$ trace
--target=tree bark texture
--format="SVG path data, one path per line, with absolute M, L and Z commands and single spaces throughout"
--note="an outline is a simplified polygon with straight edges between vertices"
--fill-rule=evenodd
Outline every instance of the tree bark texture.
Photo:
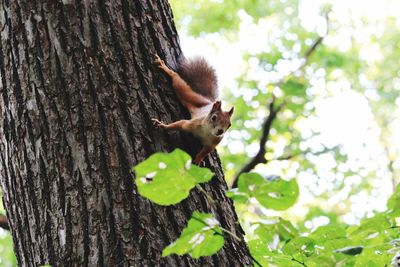
M 138 195 L 129 169 L 156 151 L 171 151 L 178 146 L 192 154 L 200 148 L 194 137 L 179 133 L 169 133 L 153 128 L 150 119 L 156 118 L 169 122 L 188 116 L 174 94 L 170 82 L 153 64 L 154 54 L 158 54 L 174 68 L 181 51 L 170 8 L 166 0 L 130 0 L 40 1 L 0 0 L 0 172 L 6 210 L 13 236 L 15 252 L 20 266 L 37 266 L 45 263 L 54 266 L 241 266 L 251 263 L 246 245 L 227 236 L 222 250 L 216 255 L 195 260 L 188 256 L 172 256 L 161 258 L 161 250 L 178 237 L 194 210 L 215 213 L 222 226 L 242 237 L 242 232 L 231 202 L 224 194 L 226 187 L 218 156 L 212 153 L 209 164 L 217 175 L 204 188 L 217 202 L 211 205 L 200 191 L 193 190 L 189 198 L 178 205 L 166 207 L 156 205 Z

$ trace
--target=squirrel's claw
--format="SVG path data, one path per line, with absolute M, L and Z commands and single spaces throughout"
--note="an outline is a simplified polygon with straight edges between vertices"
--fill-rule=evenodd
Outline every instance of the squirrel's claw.
M 199 160 L 194 159 L 196 160 L 193 160 L 193 163 L 198 166 L 201 167 L 205 167 L 205 161 L 203 160 L 197 161 Z
M 165 128 L 166 126 L 164 123 L 156 119 L 151 119 L 152 122 L 155 127 L 160 128 Z

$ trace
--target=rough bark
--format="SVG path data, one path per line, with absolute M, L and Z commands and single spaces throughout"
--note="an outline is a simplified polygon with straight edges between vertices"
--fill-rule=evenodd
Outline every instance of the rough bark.
M 167 1 L 135 0 L 38 1 L 0 0 L 0 172 L 6 210 L 13 237 L 15 251 L 20 266 L 37 266 L 44 263 L 59 266 L 241 266 L 250 263 L 246 245 L 227 237 L 225 247 L 216 255 L 195 260 L 187 256 L 161 258 L 161 249 L 177 238 L 194 210 L 214 212 L 223 226 L 238 235 L 242 235 L 232 204 L 224 195 L 226 187 L 217 154 L 212 154 L 210 164 L 217 175 L 204 188 L 216 200 L 217 205 L 210 204 L 202 193 L 194 189 L 189 198 L 176 206 L 161 207 L 137 195 L 130 168 L 156 151 L 170 151 L 179 146 L 193 154 L 199 147 L 193 137 L 178 133 L 168 133 L 155 129 L 149 120 L 153 117 L 168 121 L 176 120 L 188 115 L 178 101 L 167 78 L 152 65 L 153 55 L 158 53 L 174 68 L 181 51 L 170 8 Z

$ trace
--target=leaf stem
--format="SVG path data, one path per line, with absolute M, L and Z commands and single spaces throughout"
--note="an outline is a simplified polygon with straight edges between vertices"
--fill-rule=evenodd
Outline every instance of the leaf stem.
M 242 239 L 237 236 L 237 235 L 230 231 L 226 229 L 219 225 L 219 229 L 220 228 L 222 232 L 229 234 L 231 237 L 240 242 L 243 241 Z M 202 223 L 206 226 L 209 226 L 206 222 L 199 218 L 192 216 L 192 218 Z M 217 231 L 213 228 L 211 228 L 212 232 L 213 230 L 214 232 L 219 234 L 218 231 Z
M 210 202 L 213 204 L 215 204 L 215 200 L 209 195 L 201 185 L 197 184 L 196 187 L 198 189 L 204 194 L 205 194 L 205 195 L 209 201 Z
M 230 235 L 231 237 L 240 242 L 242 241 L 244 241 L 237 236 L 237 235 L 230 231 L 222 227 L 221 226 L 221 230 L 226 233 Z
M 204 194 L 210 203 L 215 204 L 217 203 L 200 184 L 197 184 L 196 187 L 198 190 Z M 238 236 L 229 230 L 224 228 L 221 225 L 220 227 L 221 231 L 229 235 L 234 239 L 239 242 L 245 242 L 244 239 L 239 238 Z M 254 263 L 259 267 L 263 267 L 262 266 L 249 252 L 249 255 L 253 262 Z M 207 226 L 208 224 L 201 219 L 198 218 L 193 216 L 192 218 L 202 223 Z M 223 236 L 222 234 L 215 230 L 216 229 L 211 228 L 211 229 L 215 234 Z

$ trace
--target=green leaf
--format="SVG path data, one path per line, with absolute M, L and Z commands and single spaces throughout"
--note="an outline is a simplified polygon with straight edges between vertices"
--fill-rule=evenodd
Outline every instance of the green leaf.
M 277 251 L 272 251 L 268 250 L 268 244 L 264 241 L 260 239 L 255 239 L 251 240 L 247 243 L 251 254 L 257 261 L 259 263 L 263 266 L 275 266 L 296 267 L 303 266 L 303 265 L 293 260 L 293 256 L 282 254 Z
M 367 248 L 364 248 L 364 249 L 361 254 L 357 256 L 356 261 L 355 267 L 365 267 L 363 266 L 371 267 L 375 267 L 388 266 L 393 256 L 393 251 L 389 252 L 389 247 L 386 245 L 381 245 L 379 246 L 375 246 Z
M 279 218 L 279 223 L 277 224 L 277 228 L 280 239 L 280 240 L 284 241 L 295 238 L 296 237 L 300 234 L 299 233 L 296 227 L 290 222 L 281 218 Z
M 370 236 L 374 234 L 378 234 L 385 230 L 390 228 L 391 224 L 387 217 L 383 214 L 376 214 L 375 216 L 370 218 L 364 219 L 361 222 L 360 226 L 356 227 L 350 227 L 348 230 L 350 237 L 356 240 L 361 240 L 365 241 L 365 239 L 369 239 Z
M 300 255 L 300 254 L 307 257 L 313 254 L 314 252 L 315 241 L 310 238 L 306 237 L 297 237 L 288 242 L 283 248 L 283 250 L 284 254 L 293 256 L 293 257 L 297 258 L 296 255 Z
M 325 254 L 315 255 L 315 254 L 310 257 L 306 258 L 304 262 L 304 265 L 308 267 L 326 267 L 339 266 L 337 265 L 336 264 L 335 257 L 331 254 L 333 253 L 323 253 Z
M 263 184 L 264 182 L 264 178 L 260 175 L 256 173 L 245 173 L 241 174 L 238 180 L 238 188 L 240 192 L 242 192 L 246 193 L 250 196 L 254 196 L 254 191 L 259 189 Z
M 339 225 L 332 224 L 328 225 L 318 227 L 314 232 L 313 232 L 308 236 L 313 239 L 318 243 L 323 242 L 334 239 L 339 239 L 344 238 L 346 237 L 346 233 L 345 229 L 341 226 Z
M 285 210 L 292 206 L 296 201 L 298 197 L 299 193 L 299 189 L 296 180 L 287 181 L 280 178 L 271 180 L 266 180 L 260 175 L 256 173 L 243 173 L 239 178 L 238 185 L 239 191 L 255 197 L 264 207 L 276 210 Z
M 258 224 L 258 226 L 254 233 L 256 235 L 262 240 L 267 243 L 268 243 L 272 242 L 275 235 L 278 235 L 280 241 L 286 241 L 294 238 L 298 236 L 299 235 L 298 230 L 294 227 L 292 223 L 281 218 L 279 218 L 279 219 L 276 223 L 272 224 Z
M 267 251 L 268 245 L 269 244 L 262 239 L 255 239 L 247 242 L 251 255 L 263 266 L 267 266 L 269 265 L 269 261 L 267 256 L 268 250 Z
M 249 195 L 246 193 L 238 191 L 238 189 L 236 188 L 234 189 L 232 189 L 225 192 L 226 196 L 230 198 L 234 201 L 241 203 L 247 203 L 247 202 L 249 199 Z
M 170 205 L 178 203 L 187 197 L 188 197 L 190 190 L 198 184 L 209 181 L 213 177 L 213 173 L 208 168 L 201 168 L 195 165 L 191 164 L 191 157 L 186 153 L 180 149 L 176 149 L 171 153 L 167 153 L 159 152 L 152 155 L 147 159 L 132 168 L 136 174 L 136 182 L 139 194 L 160 205 Z
M 258 236 L 260 240 L 261 240 L 266 244 L 268 244 L 273 241 L 274 236 L 276 233 L 275 229 L 275 225 L 259 225 L 257 229 L 254 232 L 254 234 Z
M 165 248 L 162 253 L 163 257 L 173 254 L 181 255 L 188 254 L 194 258 L 198 258 L 202 256 L 210 256 L 218 252 L 224 246 L 224 238 L 219 223 L 212 214 L 202 213 L 196 211 L 192 214 L 192 218 L 189 221 L 187 227 L 182 232 L 180 237 Z

